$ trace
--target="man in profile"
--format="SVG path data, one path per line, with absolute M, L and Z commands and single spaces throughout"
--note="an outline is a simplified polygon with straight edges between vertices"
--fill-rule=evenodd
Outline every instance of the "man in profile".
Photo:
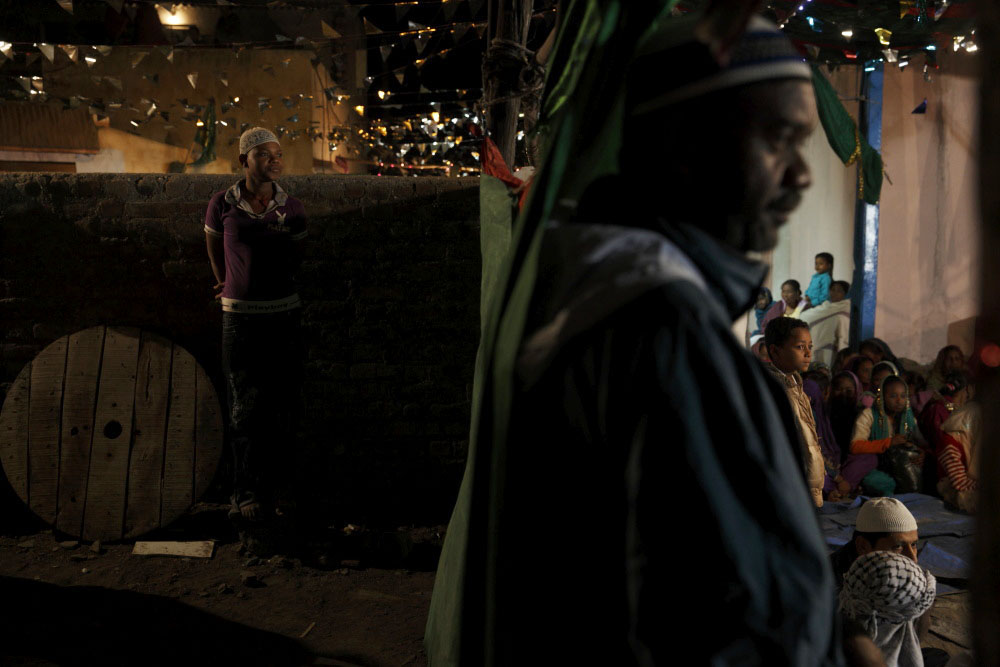
M 497 384 L 509 373 L 510 389 L 488 389 L 489 404 L 474 414 L 469 461 L 440 562 L 425 640 L 431 665 L 569 664 L 835 665 L 833 577 L 806 487 L 795 423 L 783 391 L 731 333 L 732 322 L 751 307 L 768 267 L 746 259 L 745 252 L 769 250 L 811 179 L 800 149 L 817 122 L 809 67 L 772 23 L 755 17 L 722 57 L 697 35 L 696 18 L 672 21 L 643 42 L 628 75 L 621 179 L 594 183 L 571 223 L 544 226 L 535 282 L 520 341 L 504 340 L 502 324 L 496 345 L 518 345 L 514 368 L 492 367 Z M 499 426 L 494 415 L 509 390 L 509 416 Z

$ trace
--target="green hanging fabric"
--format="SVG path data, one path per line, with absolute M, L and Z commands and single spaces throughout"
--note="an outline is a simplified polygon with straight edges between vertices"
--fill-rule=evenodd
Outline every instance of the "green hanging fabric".
M 869 204 L 876 204 L 879 200 L 883 176 L 883 164 L 880 154 L 860 135 L 857 124 L 844 107 L 834 89 L 818 67 L 813 65 L 813 81 L 818 114 L 830 145 L 844 164 L 848 166 L 860 161 L 858 172 L 859 181 L 858 186 L 859 197 Z
M 517 212 L 516 199 L 507 185 L 501 179 L 485 174 L 480 175 L 479 194 L 480 216 L 481 266 L 481 331 L 485 326 L 491 296 L 495 291 L 499 273 L 510 246 L 513 223 Z
M 214 101 L 211 101 L 206 111 L 205 116 L 202 120 L 203 126 L 199 128 L 195 135 L 194 142 L 202 147 L 202 152 L 198 159 L 188 166 L 198 166 L 208 164 L 212 162 L 216 159 L 215 147 L 216 137 L 216 118 Z
M 568 219 L 571 209 L 560 205 L 564 200 L 577 200 L 588 185 L 604 175 L 617 173 L 622 136 L 625 73 L 636 47 L 647 30 L 659 20 L 667 20 L 676 0 L 652 3 L 630 3 L 623 0 L 571 0 L 566 4 L 549 66 L 538 127 L 545 152 L 528 197 L 510 235 L 509 249 L 497 267 L 494 256 L 484 256 L 484 272 L 490 268 L 489 280 L 484 274 L 483 323 L 474 381 L 467 466 L 442 550 L 425 635 L 429 665 L 492 665 L 495 627 L 493 616 L 496 541 L 502 539 L 494 528 L 501 509 L 509 419 L 513 397 L 514 365 L 534 291 L 545 222 Z M 502 218 L 490 203 L 482 213 L 489 236 Z M 501 185 L 484 179 L 488 202 L 503 202 L 501 196 L 488 196 Z M 500 247 L 493 238 L 490 247 Z

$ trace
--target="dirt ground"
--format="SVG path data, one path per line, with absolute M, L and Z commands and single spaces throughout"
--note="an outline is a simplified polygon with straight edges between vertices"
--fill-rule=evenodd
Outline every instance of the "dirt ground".
M 100 550 L 46 530 L 25 534 L 0 536 L 0 635 L 0 665 L 158 665 L 162 664 L 263 665 L 424 665 L 422 639 L 440 541 L 440 529 L 411 529 L 374 533 L 352 526 L 333 526 L 323 545 L 304 549 L 300 557 L 255 558 L 246 555 L 227 526 L 223 506 L 200 506 L 186 524 L 150 539 L 203 539 L 215 532 L 219 540 L 210 559 L 134 556 L 131 543 L 101 545 Z
M 153 540 L 217 540 L 212 559 L 132 556 L 132 543 L 93 546 L 36 526 L 31 530 L 0 535 L 0 665 L 24 666 L 77 665 L 299 665 L 384 666 L 425 664 L 422 637 L 444 527 L 375 531 L 349 525 L 330 526 L 292 555 L 262 559 L 243 553 L 221 505 L 202 504 L 170 530 L 147 536 Z M 923 646 L 940 648 L 951 655 L 972 648 L 968 636 L 969 594 L 962 592 L 939 597 L 933 610 L 931 631 Z

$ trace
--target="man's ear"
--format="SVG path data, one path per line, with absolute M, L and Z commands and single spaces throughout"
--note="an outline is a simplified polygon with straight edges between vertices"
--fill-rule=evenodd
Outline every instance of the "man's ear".
M 867 539 L 859 535 L 854 538 L 856 552 L 859 556 L 864 555 L 873 551 L 873 547 Z
M 247 159 L 248 161 L 248 156 L 245 154 L 241 154 L 238 156 L 238 160 L 240 164 L 244 168 L 248 166 Z

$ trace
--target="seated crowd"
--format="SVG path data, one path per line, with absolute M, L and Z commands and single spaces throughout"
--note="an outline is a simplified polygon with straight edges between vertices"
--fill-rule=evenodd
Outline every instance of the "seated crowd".
M 842 626 L 842 644 L 848 664 L 893 667 L 941 667 L 965 664 L 969 654 L 950 656 L 940 649 L 921 647 L 927 637 L 936 591 L 935 578 L 917 563 L 918 526 L 909 510 L 892 495 L 916 492 L 939 496 L 954 508 L 970 513 L 976 510 L 976 451 L 980 410 L 974 400 L 973 386 L 963 353 L 955 346 L 944 347 L 927 373 L 915 363 L 896 358 L 883 340 L 867 339 L 853 352 L 848 344 L 850 302 L 846 300 L 849 284 L 816 277 L 832 266 L 832 256 L 817 256 L 817 271 L 804 298 L 796 281 L 785 281 L 780 302 L 771 303 L 769 291 L 762 289 L 748 325 L 747 343 L 787 393 L 803 447 L 805 477 L 814 505 L 851 500 L 860 495 L 870 498 L 859 509 L 853 538 L 831 556 L 839 593 L 838 604 Z
M 781 300 L 772 304 L 769 290 L 762 289 L 748 325 L 747 343 L 788 392 L 807 454 L 805 468 L 815 503 L 846 500 L 860 495 L 881 496 L 918 492 L 942 497 L 947 503 L 969 513 L 975 511 L 977 482 L 975 468 L 979 409 L 974 401 L 974 387 L 962 351 L 952 344 L 942 349 L 927 372 L 913 361 L 897 359 L 885 342 L 874 338 L 863 341 L 855 352 L 847 345 L 850 303 L 846 298 L 850 285 L 830 278 L 834 258 L 825 252 L 816 257 L 816 272 L 804 297 L 796 280 L 783 283 Z

